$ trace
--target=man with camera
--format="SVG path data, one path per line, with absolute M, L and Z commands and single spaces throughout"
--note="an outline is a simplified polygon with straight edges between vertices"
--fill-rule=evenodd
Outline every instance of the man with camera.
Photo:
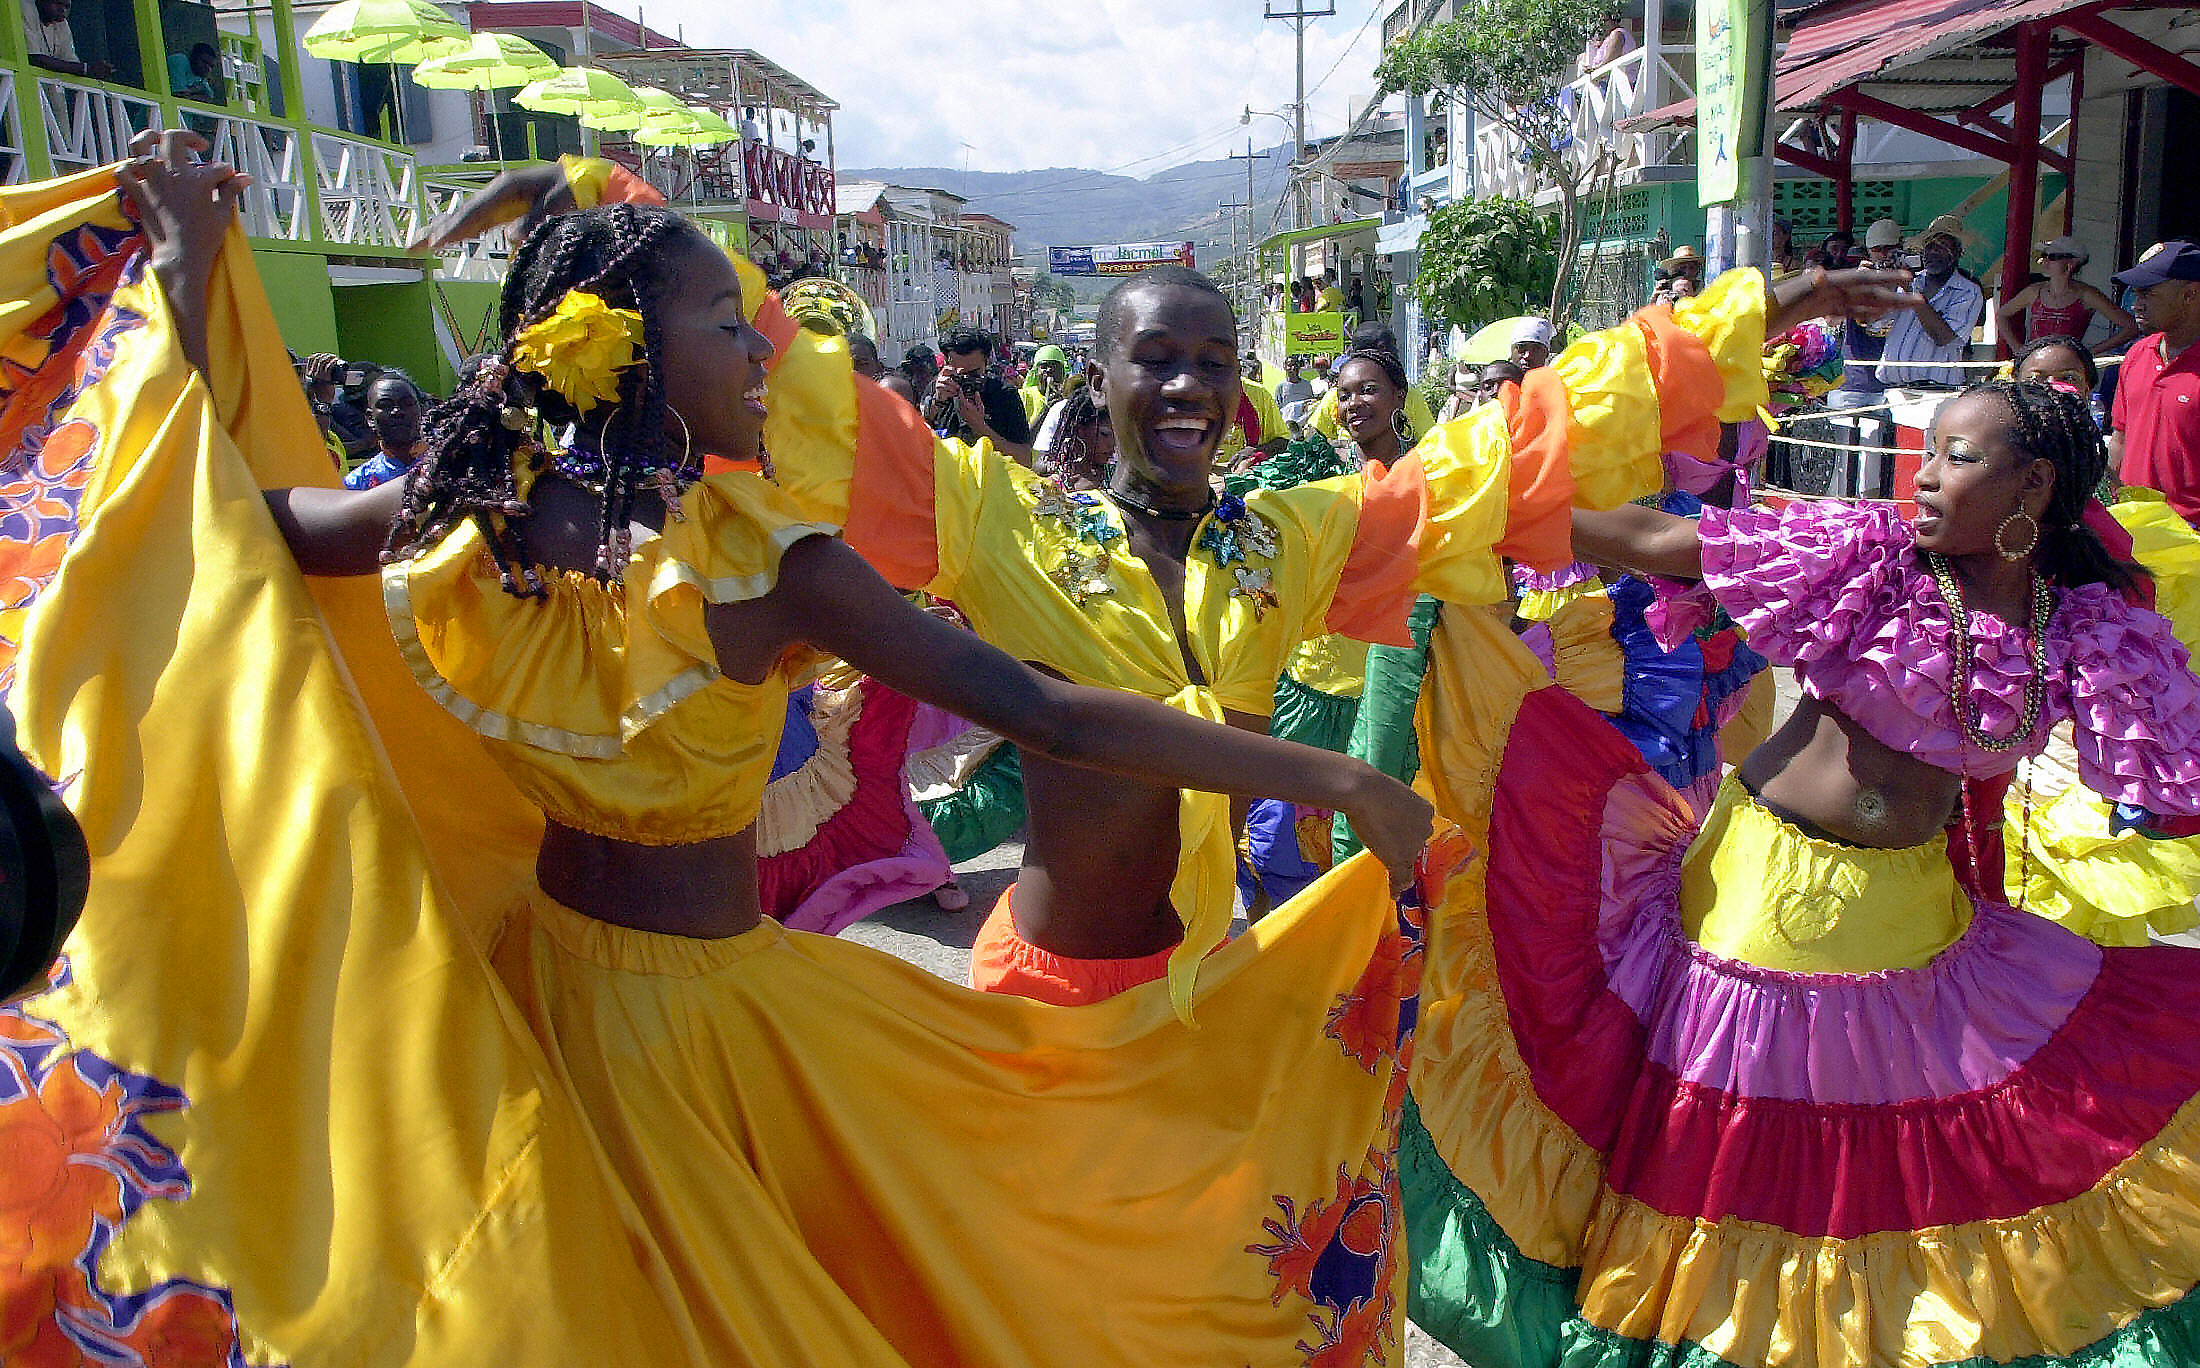
M 1958 269 L 1965 229 L 1954 215 L 1936 217 L 1917 244 L 1918 255 L 1902 264 L 1918 272 L 1907 309 L 1896 309 L 1887 336 L 1878 378 L 1883 386 L 1930 384 L 1957 386 L 1965 382 L 1964 370 L 1949 363 L 1962 360 L 1972 329 L 1982 316 L 1985 301 L 1982 287 Z
M 1031 432 L 1020 400 L 991 370 L 993 342 L 988 333 L 972 328 L 955 328 L 940 339 L 944 365 L 935 378 L 925 409 L 926 420 L 941 437 L 972 442 L 989 439 L 997 449 L 1028 465 L 1031 459 Z

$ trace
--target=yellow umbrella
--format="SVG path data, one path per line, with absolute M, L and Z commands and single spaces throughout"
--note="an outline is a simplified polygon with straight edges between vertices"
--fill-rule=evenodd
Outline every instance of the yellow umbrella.
M 625 132 L 643 127 L 649 122 L 664 118 L 682 118 L 689 112 L 678 96 L 653 86 L 641 85 L 631 88 L 640 102 L 634 107 L 598 113 L 582 113 L 578 118 L 583 124 L 607 132 Z
M 515 104 L 533 111 L 577 116 L 602 115 L 643 108 L 640 98 L 631 87 L 610 73 L 595 68 L 568 68 L 549 78 L 532 82 L 512 97 Z
M 421 87 L 435 89 L 487 90 L 522 86 L 558 73 L 558 63 L 534 43 L 522 37 L 506 33 L 477 32 L 465 48 L 445 56 L 428 59 L 415 68 L 413 79 Z
M 718 113 L 706 108 L 687 106 L 682 114 L 645 121 L 634 133 L 633 141 L 651 146 L 674 146 L 695 147 L 719 145 L 738 140 L 740 132 Z
M 469 32 L 425 0 L 342 0 L 315 22 L 302 39 L 304 48 L 313 57 L 367 64 L 415 63 L 464 49 L 470 40 Z

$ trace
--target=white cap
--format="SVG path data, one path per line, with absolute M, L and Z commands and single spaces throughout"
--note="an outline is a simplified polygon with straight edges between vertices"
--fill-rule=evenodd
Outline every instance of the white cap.
M 2089 260 L 2089 253 L 2083 244 L 2073 237 L 2062 236 L 2053 239 L 2039 247 L 2036 254 L 2042 258 L 2050 254 L 2075 256 L 2082 266 Z
M 1872 223 L 1866 234 L 1865 244 L 1867 248 L 1890 247 L 1901 247 L 1903 240 L 1903 234 L 1899 223 L 1891 218 L 1883 218 Z
M 1511 337 L 1511 344 L 1532 343 L 1548 347 L 1552 337 L 1552 325 L 1549 320 L 1538 317 L 1525 317 L 1515 324 Z

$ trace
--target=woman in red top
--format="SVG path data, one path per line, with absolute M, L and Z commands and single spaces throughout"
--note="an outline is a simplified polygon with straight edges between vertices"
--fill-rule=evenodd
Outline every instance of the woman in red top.
M 2096 287 L 2073 278 L 2090 256 L 2079 241 L 2067 236 L 2055 238 L 2040 248 L 2038 258 L 2045 277 L 2027 286 L 1998 306 L 2004 336 L 2014 342 L 2038 337 L 2060 335 L 2083 339 L 2096 312 L 2114 324 L 2117 331 L 2092 348 L 2100 356 L 2118 350 L 2140 335 L 2134 317 Z M 2015 330 L 2017 315 L 2025 314 L 2022 337 Z

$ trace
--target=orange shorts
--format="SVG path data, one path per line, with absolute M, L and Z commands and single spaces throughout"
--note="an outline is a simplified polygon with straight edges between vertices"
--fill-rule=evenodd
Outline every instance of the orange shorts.
M 1075 1006 L 1101 1002 L 1141 984 L 1166 977 L 1171 949 L 1136 958 L 1118 959 L 1073 958 L 1053 954 L 1030 944 L 1016 931 L 1011 910 L 1013 884 L 997 902 L 972 947 L 970 986 L 980 991 L 1013 995 L 1054 1005 Z

